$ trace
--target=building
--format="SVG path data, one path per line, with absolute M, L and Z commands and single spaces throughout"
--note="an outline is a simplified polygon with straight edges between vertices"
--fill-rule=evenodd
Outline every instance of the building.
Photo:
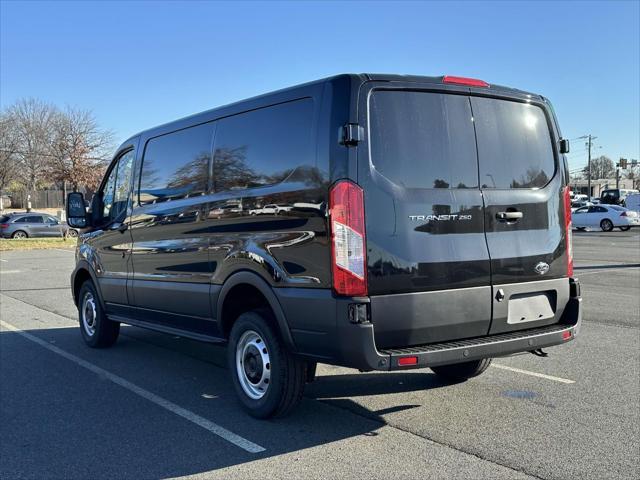
M 634 181 L 631 179 L 620 179 L 618 182 L 618 187 L 616 187 L 616 178 L 613 179 L 600 179 L 591 181 L 591 194 L 588 193 L 588 180 L 584 179 L 572 179 L 570 183 L 571 190 L 576 194 L 586 194 L 590 197 L 600 197 L 603 190 L 614 188 L 634 189 Z

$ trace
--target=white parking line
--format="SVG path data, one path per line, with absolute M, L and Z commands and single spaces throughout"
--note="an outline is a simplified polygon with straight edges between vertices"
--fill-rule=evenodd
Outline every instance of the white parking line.
M 250 453 L 257 453 L 265 451 L 265 448 L 246 439 L 224 428 L 213 422 L 175 404 L 118 376 L 59 348 L 4 321 L 0 320 L 0 325 L 6 329 L 12 331 L 37 344 L 75 363 L 80 366 L 97 374 L 124 388 L 181 417 L 203 428 Z
M 3 274 L 12 274 L 19 273 L 22 271 L 18 270 L 0 270 L 0 273 Z
M 75 253 L 75 250 L 73 249 L 69 249 L 53 248 L 53 250 L 69 253 Z
M 504 370 L 515 372 L 554 381 L 561 383 L 567 384 L 571 384 L 575 383 L 575 381 L 563 378 L 526 370 L 521 369 L 499 364 L 493 363 L 492 362 L 491 366 Z
M 0 262 L 8 262 L 8 260 L 2 259 L 0 259 Z

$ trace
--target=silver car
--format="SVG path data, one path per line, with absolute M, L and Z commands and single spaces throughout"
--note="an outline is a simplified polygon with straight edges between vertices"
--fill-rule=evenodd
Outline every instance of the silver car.
M 61 237 L 66 235 L 72 237 L 77 237 L 78 231 L 69 227 L 66 223 L 51 215 L 45 213 L 31 212 L 29 213 L 17 213 L 5 215 L 0 217 L 0 237 L 5 238 L 23 239 L 33 237 Z

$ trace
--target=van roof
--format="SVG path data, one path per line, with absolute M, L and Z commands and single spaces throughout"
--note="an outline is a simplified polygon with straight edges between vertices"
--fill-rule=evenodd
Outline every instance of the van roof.
M 130 143 L 136 137 L 147 134 L 155 130 L 160 130 L 165 128 L 174 124 L 183 124 L 190 119 L 210 114 L 219 110 L 228 109 L 241 104 L 254 102 L 267 97 L 285 93 L 298 89 L 326 83 L 342 79 L 349 79 L 352 84 L 364 83 L 368 81 L 393 82 L 414 83 L 424 83 L 442 84 L 445 76 L 433 76 L 390 74 L 362 73 L 359 74 L 347 73 L 335 75 L 312 81 L 283 88 L 227 104 L 215 107 L 143 130 L 130 137 L 118 147 L 118 151 L 124 146 Z M 527 95 L 535 98 L 546 102 L 545 98 L 537 94 L 513 88 L 491 83 L 489 83 L 489 89 L 505 94 L 520 96 Z

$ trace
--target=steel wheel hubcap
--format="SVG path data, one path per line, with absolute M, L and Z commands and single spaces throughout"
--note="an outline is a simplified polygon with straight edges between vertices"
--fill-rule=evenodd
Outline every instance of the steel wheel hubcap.
M 84 295 L 81 312 L 83 327 L 85 331 L 89 336 L 93 336 L 95 334 L 96 322 L 97 314 L 95 301 L 93 295 L 89 292 Z
M 271 373 L 271 364 L 268 350 L 264 341 L 258 333 L 252 330 L 249 330 L 243 333 L 237 345 L 235 354 L 237 375 L 243 390 L 250 398 L 257 400 L 263 397 L 266 393 L 269 385 Z

